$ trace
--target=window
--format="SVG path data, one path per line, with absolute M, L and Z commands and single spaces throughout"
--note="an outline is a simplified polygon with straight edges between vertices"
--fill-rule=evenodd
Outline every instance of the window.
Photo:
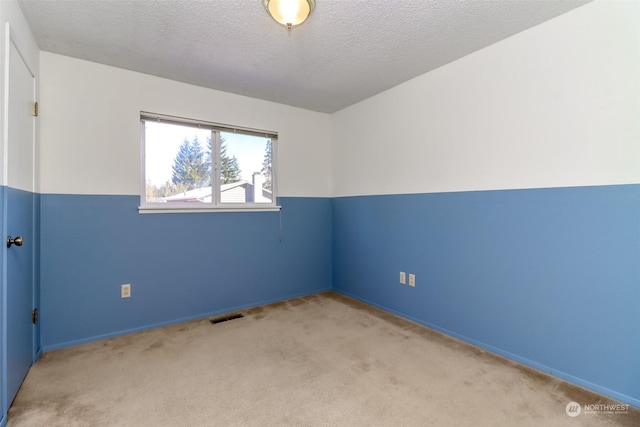
M 273 132 L 256 130 L 143 112 L 141 116 L 142 159 L 142 186 L 140 212 L 177 212 L 211 210 L 233 211 L 238 210 L 274 210 L 279 208 L 276 204 L 276 184 L 275 167 L 277 134 Z

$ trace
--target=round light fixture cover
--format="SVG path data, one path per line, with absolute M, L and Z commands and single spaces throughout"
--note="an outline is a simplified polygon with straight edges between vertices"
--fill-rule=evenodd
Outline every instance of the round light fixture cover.
M 290 29 L 294 26 L 300 25 L 306 20 L 313 10 L 315 5 L 315 0 L 263 0 L 263 4 L 265 8 L 275 21 L 285 26 Z

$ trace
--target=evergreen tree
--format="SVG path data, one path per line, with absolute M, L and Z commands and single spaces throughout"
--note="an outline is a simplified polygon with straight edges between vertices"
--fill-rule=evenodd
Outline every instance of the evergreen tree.
M 212 172 L 214 160 L 212 156 L 212 153 L 213 149 L 211 136 L 207 136 L 207 145 L 206 158 L 208 169 L 207 175 L 210 183 L 213 185 L 213 181 Z
M 230 158 L 227 154 L 227 148 L 225 139 L 221 138 L 220 158 L 221 162 L 220 169 L 220 184 L 225 184 L 237 182 L 241 180 L 241 171 L 238 160 L 235 155 Z M 208 172 L 210 178 L 211 176 L 211 166 L 213 163 L 211 154 L 213 149 L 213 145 L 210 136 L 207 143 L 208 152 L 207 150 L 207 158 L 209 166 L 209 170 Z
M 264 158 L 262 165 L 261 173 L 265 177 L 265 181 L 262 187 L 270 191 L 272 190 L 272 142 L 270 138 L 266 144 Z
M 221 165 L 220 169 L 221 175 L 221 184 L 227 184 L 237 182 L 241 180 L 241 171 L 238 160 L 235 155 L 230 158 L 227 154 L 227 148 L 226 143 L 223 138 L 221 141 L 220 155 L 221 159 Z
M 209 167 L 205 160 L 205 155 L 196 135 L 191 142 L 185 139 L 180 148 L 174 160 L 172 179 L 172 183 L 177 186 L 183 187 L 187 190 L 203 187 L 210 184 L 210 177 Z

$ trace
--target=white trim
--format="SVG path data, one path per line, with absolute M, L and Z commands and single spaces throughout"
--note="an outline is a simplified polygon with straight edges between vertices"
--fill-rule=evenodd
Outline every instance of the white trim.
M 211 158 L 212 166 L 211 164 L 212 172 L 211 178 L 212 194 L 212 203 L 218 206 L 221 202 L 221 190 L 220 185 L 217 184 L 220 176 L 221 160 L 221 132 L 218 130 L 211 130 L 212 149 Z
M 171 116 L 154 115 L 146 112 L 140 112 L 141 169 L 140 188 L 140 200 L 139 213 L 182 213 L 205 212 L 259 212 L 278 211 L 282 208 L 277 205 L 276 166 L 277 151 L 276 147 L 278 138 L 276 133 L 267 131 L 247 130 L 247 128 L 241 128 L 243 133 L 270 140 L 271 154 L 271 164 L 272 200 L 268 203 L 222 203 L 219 176 L 221 164 L 221 128 L 213 127 L 213 123 L 180 118 Z M 147 202 L 146 197 L 146 129 L 145 122 L 156 120 L 178 125 L 207 125 L 211 131 L 212 152 L 211 161 L 212 174 L 211 193 L 212 201 L 207 203 L 172 202 L 168 204 Z M 214 126 L 222 126 L 222 130 L 234 128 L 228 125 L 218 125 Z
M 277 148 L 278 142 L 278 136 L 271 138 L 271 183 L 272 203 L 277 205 L 279 201 L 278 185 L 277 178 L 278 174 L 276 173 L 278 165 L 278 158 L 277 158 L 279 151 Z
M 3 136 L 2 140 L 3 144 L 2 171 L 2 184 L 8 187 L 8 142 L 9 98 L 9 82 L 10 50 L 12 41 L 11 38 L 10 22 L 6 22 L 5 27 L 5 42 L 3 47 L 4 51 L 4 77 L 3 88 L 4 86 L 3 97 L 4 113 L 2 118 L 3 122 Z
M 140 121 L 140 145 L 141 173 L 140 182 L 141 186 L 139 195 L 141 205 L 144 205 L 146 202 L 146 151 L 145 153 L 146 142 L 145 135 L 146 137 L 145 126 L 145 121 L 141 116 Z
M 260 206 L 253 204 L 249 206 L 236 205 L 215 207 L 211 205 L 203 206 L 188 204 L 184 204 L 180 206 L 175 206 L 173 204 L 170 206 L 163 205 L 159 206 L 139 206 L 138 210 L 140 214 L 161 214 L 184 213 L 209 213 L 214 212 L 218 213 L 223 212 L 276 212 L 281 210 L 282 206 Z

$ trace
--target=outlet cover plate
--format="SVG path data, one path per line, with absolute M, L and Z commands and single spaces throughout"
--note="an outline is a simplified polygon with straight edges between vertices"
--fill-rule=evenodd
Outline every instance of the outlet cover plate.
M 121 286 L 121 298 L 130 298 L 131 296 L 131 285 L 129 284 L 124 284 L 122 285 Z

